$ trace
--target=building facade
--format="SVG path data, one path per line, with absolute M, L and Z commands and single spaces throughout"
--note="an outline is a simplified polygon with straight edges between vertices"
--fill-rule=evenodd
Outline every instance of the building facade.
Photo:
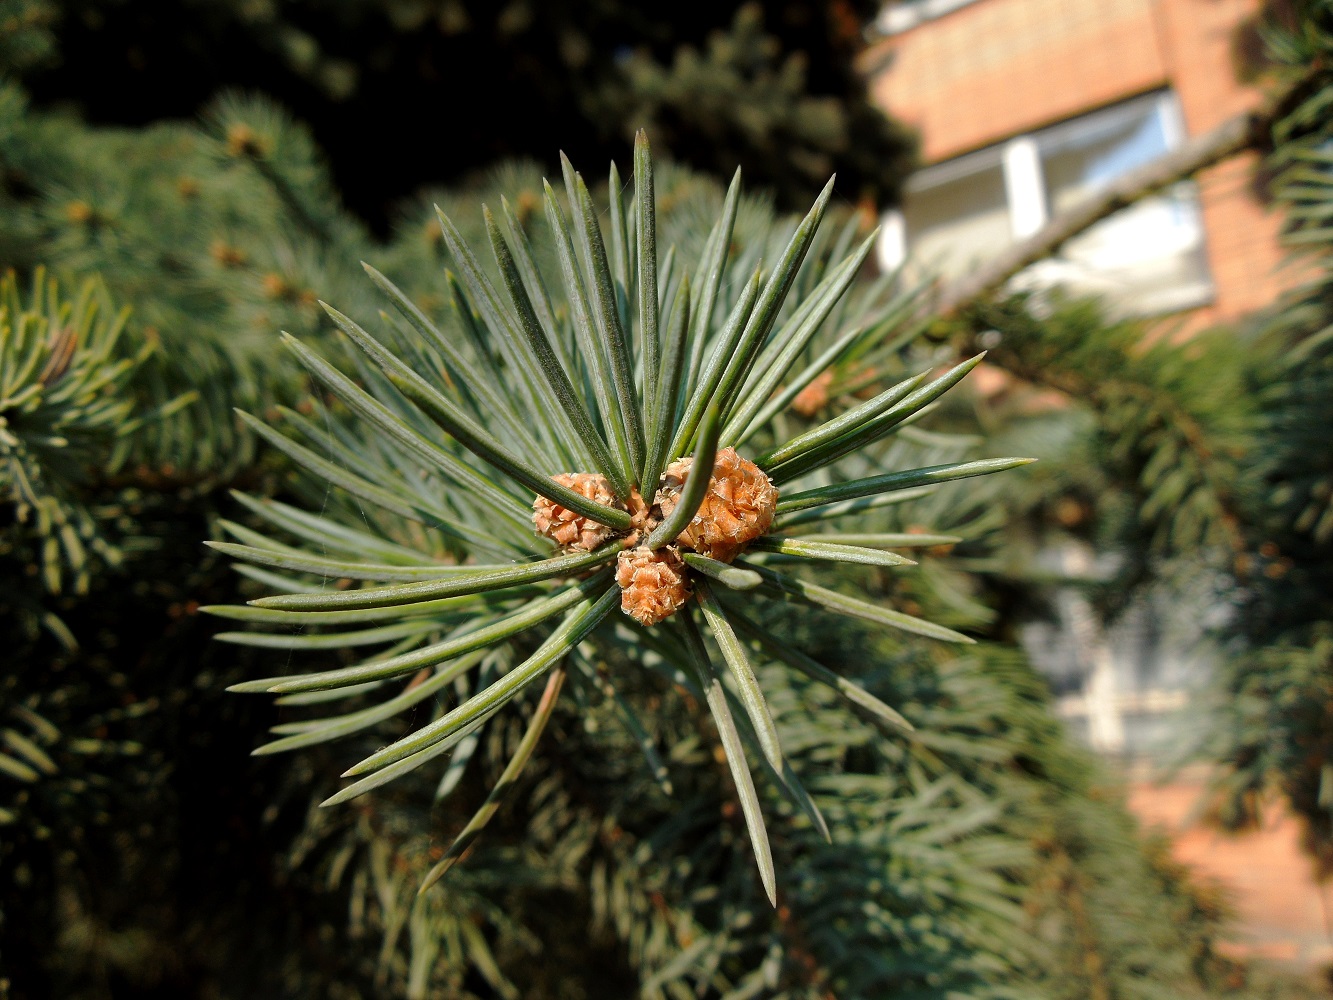
M 1256 12 L 1257 0 L 903 0 L 885 5 L 862 65 L 879 106 L 920 129 L 925 166 L 906 184 L 902 206 L 884 217 L 879 263 L 957 277 L 1109 181 L 1258 104 L 1260 92 L 1237 82 L 1233 46 L 1237 27 Z M 1333 961 L 1333 936 L 1327 926 L 1333 890 L 1315 880 L 1300 846 L 1299 823 L 1277 802 L 1269 803 L 1263 827 L 1239 837 L 1220 834 L 1197 817 L 1207 776 L 1186 771 L 1164 786 L 1152 778 L 1157 766 L 1179 750 L 1211 667 L 1200 651 L 1198 626 L 1214 612 L 1206 580 L 1198 593 L 1143 600 L 1106 630 L 1076 585 L 1057 594 L 1055 620 L 1027 623 L 1022 638 L 1035 664 L 1051 683 L 1056 713 L 1091 748 L 1127 764 L 1129 804 L 1145 823 L 1166 829 L 1179 859 L 1230 889 L 1240 920 L 1227 947 L 1240 957 L 1260 957 L 1314 969 Z M 1015 279 L 1020 287 L 1060 286 L 1100 295 L 1121 314 L 1174 317 L 1187 331 L 1233 320 L 1268 305 L 1301 275 L 1285 269 L 1278 239 L 1281 219 L 1255 195 L 1255 157 L 1239 155 L 1209 169 L 1193 180 L 1109 217 Z M 1095 553 L 1072 546 L 1047 554 L 1070 580 L 1096 574 Z
M 1236 27 L 1255 13 L 1256 0 L 905 0 L 885 5 L 862 63 L 877 104 L 920 130 L 925 167 L 907 183 L 902 208 L 886 217 L 879 259 L 889 268 L 902 262 L 950 275 L 963 272 L 1120 174 L 1157 157 L 1259 102 L 1259 91 L 1238 83 L 1233 49 Z M 1278 218 L 1255 194 L 1253 156 L 1238 156 L 1106 220 L 1021 277 L 1027 287 L 1055 284 L 1103 296 L 1119 312 L 1142 315 L 1187 314 L 1191 328 L 1235 319 L 1270 303 L 1291 280 L 1283 271 Z

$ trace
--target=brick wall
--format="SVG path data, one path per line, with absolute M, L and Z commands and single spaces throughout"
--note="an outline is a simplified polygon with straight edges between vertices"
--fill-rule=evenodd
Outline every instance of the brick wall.
M 1282 271 L 1283 253 L 1277 239 L 1282 218 L 1256 199 L 1251 180 L 1256 163 L 1252 155 L 1232 159 L 1202 173 L 1198 179 L 1210 265 L 1217 292 L 1215 303 L 1197 316 L 1193 325 L 1236 317 L 1271 304 L 1283 288 L 1294 284 L 1294 274 Z M 1234 27 L 1254 12 L 1254 0 L 1159 0 L 1162 33 L 1170 81 L 1178 93 L 1189 134 L 1199 134 L 1257 103 L 1261 94 L 1236 82 L 1231 43 Z
M 1168 84 L 1179 96 L 1188 134 L 1197 135 L 1259 100 L 1259 92 L 1237 83 L 1230 53 L 1233 28 L 1253 12 L 1257 0 L 979 0 L 952 13 L 877 44 L 862 56 L 875 100 L 889 112 L 921 129 L 925 161 L 936 162 Z M 1215 300 L 1189 317 L 1189 328 L 1235 318 L 1271 303 L 1296 277 L 1281 268 L 1283 256 L 1277 241 L 1280 218 L 1255 199 L 1250 183 L 1254 158 L 1240 157 L 1211 169 L 1198 178 Z
M 983 0 L 885 42 L 867 54 L 867 62 L 891 55 L 891 64 L 872 81 L 872 95 L 879 105 L 921 130 L 925 160 L 935 162 L 1160 85 L 1166 82 L 1166 68 L 1157 42 L 1153 16 L 1154 0 Z
M 1135 775 L 1128 785 L 1127 805 L 1147 830 L 1156 829 L 1170 838 L 1173 855 L 1200 879 L 1221 886 L 1234 908 L 1236 916 L 1221 950 L 1241 959 L 1260 958 L 1309 969 L 1328 968 L 1333 961 L 1333 930 L 1328 923 L 1328 914 L 1333 913 L 1333 887 L 1315 880 L 1312 863 L 1301 847 L 1302 823 L 1277 799 L 1265 803 L 1259 827 L 1239 834 L 1222 832 L 1208 824 L 1202 807 L 1207 803 L 1208 772 L 1195 768 L 1178 773 L 1169 783 L 1155 783 L 1147 774 Z

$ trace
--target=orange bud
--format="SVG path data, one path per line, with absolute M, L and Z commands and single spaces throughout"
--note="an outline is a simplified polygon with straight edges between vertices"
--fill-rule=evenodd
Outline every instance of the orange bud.
M 533 520 L 537 533 L 553 540 L 564 549 L 579 549 L 590 551 L 604 543 L 611 536 L 611 528 L 571 511 L 544 497 L 538 496 L 534 502 Z M 552 477 L 554 481 L 595 502 L 608 506 L 619 507 L 606 477 L 595 473 L 566 473 Z
M 623 612 L 645 626 L 651 626 L 667 618 L 684 605 L 690 595 L 684 563 L 672 549 L 664 548 L 656 551 L 641 547 L 622 551 L 618 555 L 616 580 L 622 591 L 621 607 Z
M 740 457 L 733 448 L 724 448 L 717 454 L 708 490 L 694 518 L 677 539 L 678 544 L 720 561 L 730 562 L 752 541 L 769 531 L 774 517 L 778 492 L 769 479 L 754 463 Z M 671 464 L 665 472 L 666 485 L 657 498 L 665 519 L 679 500 L 680 487 L 691 472 L 694 459 L 686 458 Z

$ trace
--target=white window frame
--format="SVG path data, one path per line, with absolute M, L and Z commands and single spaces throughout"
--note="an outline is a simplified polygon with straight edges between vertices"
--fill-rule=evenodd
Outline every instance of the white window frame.
M 977 0 L 899 0 L 885 5 L 871 25 L 868 34 L 886 37 L 902 34 L 922 24 L 936 19 L 979 1 Z
M 1004 144 L 1002 155 L 1003 172 L 1012 234 L 1016 241 L 1040 231 L 1047 221 L 1046 193 L 1038 143 L 1033 136 L 1025 135 L 1010 140 Z
M 1041 164 L 1041 150 L 1086 134 L 1090 130 L 1101 130 L 1123 117 L 1140 114 L 1146 106 L 1154 106 L 1161 124 L 1168 153 L 1183 144 L 1187 137 L 1179 101 L 1173 89 L 1162 89 L 1106 108 L 1090 111 L 1071 119 L 919 170 L 904 185 L 904 193 L 924 191 L 998 165 L 1002 168 L 1011 231 L 1015 241 L 1038 232 L 1048 221 L 1048 194 Z M 908 258 L 906 219 L 900 209 L 892 209 L 882 214 L 880 236 L 875 251 L 882 272 L 889 273 L 901 268 Z M 1215 292 L 1211 280 L 1181 289 L 1179 303 L 1172 303 L 1172 308 L 1189 308 L 1210 302 Z

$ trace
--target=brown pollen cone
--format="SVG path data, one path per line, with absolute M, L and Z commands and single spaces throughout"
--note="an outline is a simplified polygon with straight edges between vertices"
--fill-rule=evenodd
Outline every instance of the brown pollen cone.
M 678 554 L 668 547 L 654 551 L 644 547 L 622 550 L 618 555 L 616 579 L 622 591 L 621 610 L 644 626 L 651 626 L 667 618 L 681 608 L 689 597 L 689 591 L 685 566 Z
M 817 376 L 793 398 L 790 404 L 791 409 L 802 416 L 808 418 L 812 417 L 829 403 L 829 389 L 832 383 L 833 375 L 832 371 L 824 371 Z
M 778 493 L 766 474 L 753 463 L 740 457 L 734 448 L 727 447 L 717 453 L 708 490 L 694 518 L 675 541 L 705 556 L 729 563 L 750 542 L 766 533 L 773 523 Z M 683 483 L 690 473 L 694 459 L 686 458 L 671 464 L 666 471 L 667 487 L 658 499 L 665 519 L 678 501 L 680 491 L 674 484 Z
M 639 490 L 635 488 L 631 492 L 626 508 L 631 517 L 631 529 L 625 540 L 628 546 L 636 546 L 645 533 L 650 533 L 657 523 L 653 518 L 651 508 L 644 500 Z
M 564 549 L 593 550 L 608 540 L 612 533 L 611 528 L 567 509 L 544 497 L 538 496 L 534 502 L 533 522 L 538 534 L 552 539 Z M 553 480 L 590 500 L 607 506 L 620 507 L 605 476 L 595 473 L 567 473 L 553 476 Z

